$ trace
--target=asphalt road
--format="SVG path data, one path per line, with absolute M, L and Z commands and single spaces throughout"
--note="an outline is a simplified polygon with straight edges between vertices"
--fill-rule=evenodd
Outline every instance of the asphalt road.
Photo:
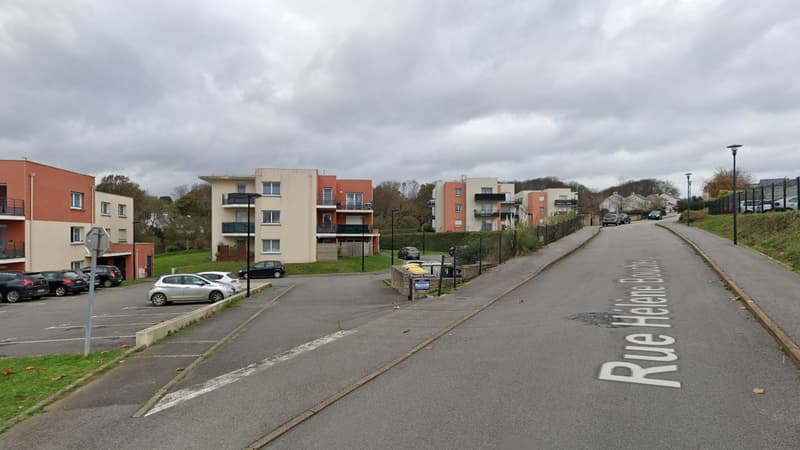
M 283 449 L 422 448 L 719 448 L 723 449 L 796 448 L 800 445 L 800 373 L 778 350 L 774 342 L 739 304 L 728 300 L 731 295 L 702 261 L 670 233 L 645 222 L 605 229 L 588 246 L 514 292 L 417 355 L 302 424 L 274 442 L 269 448 Z M 632 287 L 665 287 L 667 316 L 643 316 L 661 311 L 653 308 L 631 312 Z M 620 382 L 600 378 L 604 363 L 631 363 L 643 368 L 661 368 L 631 380 L 631 371 L 618 368 L 613 374 L 623 376 Z M 612 325 L 612 321 L 637 322 L 633 319 L 611 318 L 611 314 L 635 316 L 662 317 L 666 320 L 646 320 L 647 326 Z M 635 276 L 661 278 L 664 282 L 621 283 Z M 754 394 L 753 388 L 764 388 L 764 394 Z

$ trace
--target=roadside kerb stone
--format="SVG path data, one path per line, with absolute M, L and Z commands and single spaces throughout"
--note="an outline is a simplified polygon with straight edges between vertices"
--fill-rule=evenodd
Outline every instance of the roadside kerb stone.
M 245 294 L 244 291 L 228 298 L 200 308 L 177 317 L 157 324 L 143 330 L 137 331 L 136 336 L 136 347 L 144 348 L 152 345 L 168 336 L 172 332 L 177 331 L 197 321 L 205 319 L 215 314 L 234 301 L 244 298 Z M 252 295 L 272 286 L 272 282 L 267 282 L 250 289 Z

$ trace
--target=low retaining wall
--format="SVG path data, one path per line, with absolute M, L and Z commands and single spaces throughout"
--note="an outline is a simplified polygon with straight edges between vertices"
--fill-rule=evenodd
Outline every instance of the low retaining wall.
M 244 291 L 230 297 L 215 303 L 200 308 L 177 317 L 160 323 L 140 331 L 136 332 L 136 346 L 150 346 L 166 337 L 172 332 L 179 330 L 197 321 L 205 319 L 215 314 L 232 302 L 245 296 L 246 292 Z M 251 295 L 272 286 L 269 281 L 254 288 L 250 289 Z

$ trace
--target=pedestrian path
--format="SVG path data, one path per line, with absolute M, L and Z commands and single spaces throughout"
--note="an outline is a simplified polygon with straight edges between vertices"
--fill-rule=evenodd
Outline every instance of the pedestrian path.
M 745 305 L 750 308 L 770 333 L 780 341 L 780 334 L 785 335 L 791 342 L 781 342 L 795 362 L 800 363 L 800 289 L 800 274 L 790 270 L 785 266 L 760 253 L 739 245 L 733 245 L 732 240 L 723 238 L 696 227 L 692 227 L 670 220 L 659 224 L 693 244 L 708 260 L 719 268 L 724 278 L 743 293 Z M 757 315 L 759 308 L 766 316 L 766 321 Z

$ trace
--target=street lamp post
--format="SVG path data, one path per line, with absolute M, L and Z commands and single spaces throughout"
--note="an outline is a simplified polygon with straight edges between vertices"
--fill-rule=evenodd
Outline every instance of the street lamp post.
M 246 281 L 246 297 L 250 297 L 251 286 L 250 285 L 250 250 L 251 228 L 251 221 L 250 217 L 251 211 L 251 205 L 256 197 L 260 197 L 260 194 L 256 193 L 247 193 L 247 229 L 246 252 Z
M 362 272 L 365 272 L 365 229 L 367 225 L 366 224 L 362 222 L 361 244 L 361 268 Z
M 396 213 L 400 211 L 399 208 L 393 208 L 391 211 L 391 261 L 390 265 L 393 266 L 394 252 L 394 218 Z
M 730 149 L 733 157 L 733 175 L 732 186 L 734 199 L 733 218 L 733 244 L 737 245 L 738 241 L 737 236 L 737 211 L 739 207 L 738 201 L 738 197 L 736 189 L 736 155 L 739 149 L 743 145 L 735 144 L 726 147 Z
M 690 187 L 691 183 L 690 181 L 690 177 L 693 173 L 685 173 L 685 175 L 687 179 L 687 226 L 690 226 L 690 210 L 691 204 Z

